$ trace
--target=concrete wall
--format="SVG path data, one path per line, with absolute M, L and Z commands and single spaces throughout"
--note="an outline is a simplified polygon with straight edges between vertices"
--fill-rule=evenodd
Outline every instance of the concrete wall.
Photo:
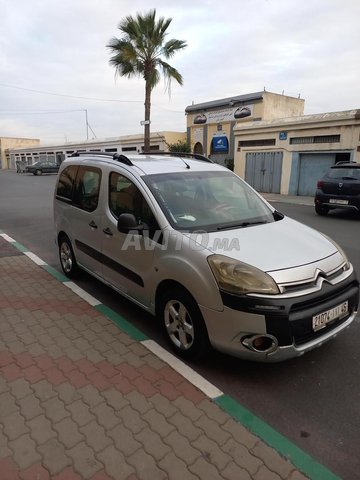
M 7 156 L 5 151 L 9 149 L 16 148 L 22 148 L 28 146 L 33 146 L 41 144 L 39 139 L 20 138 L 4 137 L 0 137 L 0 166 L 2 169 L 6 169 L 10 168 Z
M 269 120 L 303 115 L 304 110 L 305 99 L 296 98 L 283 95 L 276 94 L 269 92 L 264 92 L 263 110 L 262 119 L 265 120 Z

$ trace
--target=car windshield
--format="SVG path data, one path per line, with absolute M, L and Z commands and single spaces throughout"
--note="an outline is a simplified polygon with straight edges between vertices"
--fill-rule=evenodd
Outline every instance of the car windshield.
M 353 168 L 345 167 L 343 168 L 333 168 L 329 171 L 327 175 L 329 178 L 340 179 L 348 178 L 360 180 L 360 168 Z
M 274 222 L 274 217 L 272 211 L 253 191 L 246 183 L 230 171 L 218 171 L 214 172 L 189 172 L 156 174 L 143 177 L 170 223 L 175 229 L 189 231 L 212 231 L 243 227 L 264 223 Z

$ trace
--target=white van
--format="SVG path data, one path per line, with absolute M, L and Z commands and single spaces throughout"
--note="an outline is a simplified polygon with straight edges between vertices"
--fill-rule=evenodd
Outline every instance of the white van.
M 301 355 L 329 340 L 351 324 L 356 316 L 359 298 L 359 285 L 353 267 L 340 247 L 322 234 L 279 213 L 237 175 L 202 156 L 194 154 L 149 154 L 128 156 L 108 154 L 83 153 L 74 155 L 63 162 L 59 171 L 54 200 L 54 214 L 56 237 L 62 269 L 67 276 L 73 277 L 80 267 L 160 319 L 169 342 L 178 354 L 189 358 L 204 354 L 211 346 L 221 351 L 250 360 L 278 361 Z

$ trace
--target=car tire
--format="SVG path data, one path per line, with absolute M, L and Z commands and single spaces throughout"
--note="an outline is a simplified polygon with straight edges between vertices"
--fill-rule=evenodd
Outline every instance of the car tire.
M 329 211 L 329 207 L 320 204 L 316 204 L 315 206 L 315 210 L 317 214 L 321 216 L 325 216 L 327 215 Z
M 187 359 L 193 359 L 202 357 L 208 353 L 211 347 L 205 323 L 200 310 L 196 302 L 189 292 L 182 288 L 181 287 L 171 288 L 161 297 L 159 311 L 162 321 L 164 332 L 172 348 L 178 356 Z
M 72 278 L 76 277 L 79 271 L 79 267 L 78 267 L 71 243 L 69 239 L 65 234 L 59 240 L 59 258 L 62 269 L 64 273 L 67 277 Z
M 35 171 L 34 174 L 35 175 L 42 175 L 42 170 L 39 170 L 39 169 Z

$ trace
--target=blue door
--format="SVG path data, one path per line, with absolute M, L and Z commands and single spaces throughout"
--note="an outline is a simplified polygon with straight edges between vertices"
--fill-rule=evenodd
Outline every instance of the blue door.
M 335 164 L 335 153 L 313 153 L 309 154 L 301 154 L 300 159 L 300 163 L 297 195 L 310 196 L 314 196 L 316 189 L 317 181 L 321 179 L 331 166 Z

